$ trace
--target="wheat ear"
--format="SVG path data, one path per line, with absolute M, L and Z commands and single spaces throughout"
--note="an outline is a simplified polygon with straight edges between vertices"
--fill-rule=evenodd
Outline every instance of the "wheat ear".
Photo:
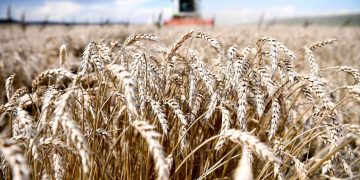
M 16 74 L 13 74 L 9 76 L 6 80 L 5 84 L 6 96 L 9 101 L 12 95 L 14 90 L 13 83 L 15 75 Z
M 225 133 L 226 131 L 230 129 L 231 123 L 230 111 L 225 107 L 222 105 L 220 108 L 222 116 L 222 120 L 220 133 L 221 135 Z M 225 137 L 221 136 L 220 137 L 218 141 L 215 146 L 215 148 L 217 151 L 221 149 L 225 142 Z
M 168 165 L 166 162 L 164 155 L 163 147 L 162 146 L 157 139 L 157 138 L 161 137 L 159 133 L 155 131 L 155 127 L 151 125 L 147 122 L 145 121 L 135 120 L 132 124 L 132 125 L 141 135 L 144 138 L 148 145 L 149 150 L 151 153 L 155 162 L 156 168 L 158 172 L 158 177 L 157 179 L 161 180 L 165 180 L 169 179 L 169 172 Z
M 165 56 L 165 60 L 168 61 L 176 52 L 183 44 L 185 41 L 191 37 L 194 31 L 193 30 L 189 30 L 188 32 L 181 36 L 179 40 L 175 43 L 174 43 L 172 47 L 167 53 Z
M 277 130 L 278 124 L 278 122 L 280 118 L 280 106 L 278 98 L 273 98 L 272 101 L 272 112 L 270 128 L 269 136 L 269 140 L 271 140 L 275 135 Z
M 243 79 L 240 83 L 236 88 L 238 99 L 237 117 L 240 127 L 241 130 L 245 130 L 247 129 L 246 120 L 246 114 L 247 98 L 248 88 L 249 84 L 248 84 L 247 80 Z
M 0 143 L 0 150 L 3 155 L 3 156 L 10 166 L 12 170 L 14 180 L 29 180 L 30 178 L 30 173 L 31 171 L 29 167 L 26 162 L 26 160 L 21 152 L 21 148 L 14 144 L 10 141 L 5 141 L 1 140 Z
M 161 106 L 159 102 L 154 99 L 150 97 L 148 97 L 148 101 L 150 102 L 150 105 L 154 113 L 158 119 L 164 134 L 167 135 L 168 133 L 169 127 L 168 122 Z
M 312 51 L 313 51 L 318 48 L 320 48 L 326 45 L 329 45 L 334 43 L 337 42 L 337 39 L 329 39 L 324 41 L 318 42 L 317 42 L 313 44 L 308 48 Z
M 137 93 L 136 84 L 131 75 L 122 65 L 112 64 L 111 64 L 107 66 L 107 69 L 111 71 L 117 78 L 121 80 L 124 86 L 124 90 L 125 92 L 127 105 L 129 112 L 133 115 L 137 117 L 139 116 L 138 109 L 139 109 L 137 103 Z
M 129 36 L 128 37 L 125 41 L 124 40 L 123 46 L 129 46 L 140 40 L 157 41 L 159 41 L 159 38 L 154 35 L 150 34 L 140 33 L 136 34 L 133 34 Z
M 60 66 L 64 65 L 67 61 L 67 54 L 66 45 L 62 45 L 59 50 L 59 60 Z
M 278 165 L 281 161 L 280 160 L 275 154 L 268 146 L 261 142 L 254 136 L 246 132 L 243 132 L 239 130 L 231 129 L 226 131 L 223 135 L 225 137 L 236 143 L 243 143 L 246 145 L 262 159 L 266 161 L 270 161 L 274 163 L 278 163 Z
M 62 156 L 59 153 L 55 152 L 52 155 L 53 164 L 54 172 L 54 176 L 56 180 L 62 180 L 64 176 L 65 170 L 64 164 L 64 160 Z
M 311 69 L 311 74 L 314 75 L 318 75 L 319 71 L 319 67 L 318 63 L 317 63 L 314 55 L 313 52 L 310 48 L 306 47 L 304 47 L 305 51 L 305 54 L 309 62 Z
M 360 81 L 360 70 L 353 67 L 347 66 L 342 66 L 340 67 L 339 67 L 338 71 L 341 71 L 346 72 L 352 75 L 355 80 L 355 84 L 359 83 Z
M 168 104 L 174 112 L 174 113 L 178 118 L 180 122 L 180 129 L 179 133 L 180 143 L 180 150 L 182 151 L 186 148 L 187 142 L 187 131 L 186 133 L 188 122 L 179 104 L 178 100 L 177 100 L 173 98 L 167 101 L 166 100 L 166 104 Z

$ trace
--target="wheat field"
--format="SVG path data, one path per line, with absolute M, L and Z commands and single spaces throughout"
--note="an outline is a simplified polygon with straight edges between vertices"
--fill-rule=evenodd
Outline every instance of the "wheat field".
M 160 29 L 150 26 L 52 26 L 46 27 L 30 26 L 25 29 L 14 26 L 2 26 L 0 33 L 0 129 L 1 134 L 0 147 L 1 156 L 0 179 L 206 179 L 360 179 L 360 43 L 360 27 L 351 27 L 310 26 L 305 28 L 300 26 L 242 27 L 165 27 Z

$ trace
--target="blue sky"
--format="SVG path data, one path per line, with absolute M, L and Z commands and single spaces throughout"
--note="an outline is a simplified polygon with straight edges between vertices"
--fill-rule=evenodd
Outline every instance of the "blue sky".
M 151 23 L 157 14 L 162 11 L 165 19 L 170 18 L 172 13 L 172 7 L 171 0 L 0 0 L 0 17 L 5 17 L 7 5 L 11 5 L 14 18 L 19 18 L 24 11 L 28 20 L 42 20 L 46 17 L 51 20 L 80 21 L 88 21 L 97 22 L 109 18 L 113 21 L 120 21 L 124 20 L 133 22 L 144 23 Z M 301 16 L 340 14 L 360 12 L 360 0 L 300 0 L 296 1 L 292 0 L 253 0 L 249 1 L 241 0 L 201 0 L 201 7 L 202 17 L 215 17 L 218 24 L 231 24 L 255 21 L 259 19 L 262 14 L 265 14 L 265 19 L 274 19 Z

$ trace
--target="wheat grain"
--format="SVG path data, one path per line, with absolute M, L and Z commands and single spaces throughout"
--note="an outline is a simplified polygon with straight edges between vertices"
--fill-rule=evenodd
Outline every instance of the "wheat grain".
M 190 51 L 191 58 L 192 62 L 190 65 L 191 67 L 200 78 L 202 79 L 211 95 L 212 94 L 214 93 L 214 89 L 215 81 L 210 72 L 208 71 L 203 62 L 196 54 L 194 51 Z
M 239 85 L 239 87 L 237 87 L 238 102 L 237 115 L 237 120 L 239 121 L 240 129 L 243 130 L 247 130 L 246 119 L 246 112 L 247 100 L 248 86 L 249 86 L 247 81 L 245 78 Z
M 92 53 L 91 51 L 90 62 L 92 62 L 94 64 L 98 72 L 102 73 L 102 72 L 104 69 L 104 65 L 98 54 L 98 52 L 93 51 Z
M 316 76 L 310 75 L 312 76 L 304 76 L 304 79 L 308 82 L 308 86 L 311 91 L 321 100 L 323 105 L 327 108 L 330 109 L 335 106 L 333 102 L 331 100 L 327 93 L 326 89 L 324 88 L 325 84 L 318 78 Z
M 220 106 L 221 114 L 222 114 L 222 118 L 221 129 L 219 134 L 221 135 L 225 133 L 226 131 L 230 129 L 231 121 L 230 113 L 228 109 L 222 106 Z M 215 148 L 218 152 L 224 144 L 225 143 L 225 139 L 222 135 L 218 140 L 218 141 L 215 146 Z
M 265 110 L 265 105 L 263 93 L 261 88 L 257 86 L 252 86 L 252 91 L 254 92 L 255 96 L 256 107 L 256 111 L 259 117 L 261 117 L 263 114 Z
M 279 100 L 276 98 L 275 97 L 272 101 L 272 112 L 270 128 L 269 136 L 269 140 L 271 140 L 275 135 L 277 130 L 278 124 L 278 122 L 280 118 L 280 107 Z
M 209 104 L 205 115 L 205 119 L 208 119 L 206 120 L 210 119 L 213 114 L 215 110 L 217 105 L 220 98 L 219 96 L 220 96 L 218 91 L 214 92 L 211 96 Z
M 199 109 L 200 111 L 202 101 L 203 99 L 203 95 L 200 93 L 196 93 L 195 96 L 195 98 L 193 106 L 191 107 L 190 118 L 189 118 L 192 123 L 194 121 L 196 116 L 197 116 Z M 217 98 L 218 97 L 214 97 L 216 101 Z M 217 96 L 216 94 L 215 96 Z
M 105 64 L 109 64 L 112 63 L 111 52 L 110 48 L 103 42 L 99 43 L 97 46 L 99 51 L 100 57 Z
M 270 43 L 270 53 L 269 53 L 272 63 L 272 71 L 274 74 L 277 69 L 278 67 L 278 58 L 279 54 L 277 45 L 275 44 L 277 43 Z
M 172 98 L 167 101 L 166 100 L 166 104 L 167 104 L 172 108 L 174 112 L 177 116 L 179 119 L 181 123 L 181 124 L 185 125 L 189 124 L 187 122 L 187 120 L 183 112 L 180 107 L 179 102 L 175 99 Z
M 260 74 L 261 79 L 260 81 L 262 86 L 265 87 L 266 87 L 267 91 L 270 97 L 271 96 L 275 93 L 275 87 L 274 83 L 271 78 L 271 76 L 267 71 L 265 68 L 261 68 L 256 71 Z
M 173 154 L 169 154 L 166 158 L 165 160 L 167 167 L 169 173 L 171 171 L 174 159 Z
M 304 47 L 305 51 L 305 53 L 309 62 L 311 69 L 311 74 L 314 75 L 318 75 L 319 73 L 319 67 L 318 63 L 317 63 L 314 55 L 311 49 L 307 47 Z
M 154 113 L 158 119 L 162 129 L 163 132 L 166 136 L 168 133 L 169 128 L 168 121 L 166 119 L 166 115 L 165 115 L 161 106 L 159 102 L 154 99 L 150 97 L 147 98 L 150 103 L 152 109 Z
M 295 72 L 294 71 L 293 67 L 290 60 L 286 59 L 284 59 L 284 65 L 285 69 L 288 74 L 290 82 L 294 82 L 297 76 Z
M 166 105 L 167 104 L 171 107 L 178 118 L 180 122 L 181 125 L 179 133 L 180 143 L 180 148 L 182 152 L 185 148 L 187 144 L 187 131 L 186 133 L 188 123 L 186 118 L 182 110 L 181 109 L 179 104 L 177 100 L 175 99 L 171 99 L 167 101 L 166 100 Z
M 64 169 L 65 169 L 64 165 L 64 161 L 63 157 L 59 154 L 55 152 L 52 155 L 53 164 L 54 172 L 54 176 L 56 180 L 62 180 L 64 176 L 65 172 Z
M 79 75 L 80 77 L 85 74 L 89 72 L 90 70 L 90 60 L 91 52 L 92 48 L 96 45 L 95 44 L 94 42 L 90 42 L 85 48 L 81 59 L 82 59 L 81 62 L 79 69 L 78 77 Z
M 194 105 L 195 98 L 196 92 L 197 87 L 196 86 L 198 82 L 196 77 L 192 69 L 190 69 L 189 76 L 189 96 L 188 94 L 189 100 L 189 106 L 191 109 Z

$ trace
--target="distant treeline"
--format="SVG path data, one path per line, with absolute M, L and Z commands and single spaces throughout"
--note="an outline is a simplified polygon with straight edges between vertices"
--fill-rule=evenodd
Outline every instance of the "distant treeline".
M 124 21 L 112 22 L 108 21 L 100 22 L 74 22 L 56 21 L 22 21 L 10 19 L 0 19 L 0 25 L 3 24 L 17 24 L 36 25 L 110 25 L 114 24 L 119 25 L 129 25 L 129 22 Z
M 300 24 L 307 25 L 313 25 L 311 24 L 318 25 L 328 25 L 347 26 L 359 26 L 360 24 L 360 13 L 356 14 L 336 15 L 321 16 L 305 17 L 282 19 L 274 20 L 274 23 L 277 24 L 296 25 Z
M 3 24 L 7 25 L 10 24 L 18 24 L 23 26 L 23 28 L 26 28 L 27 25 L 42 25 L 40 26 L 49 25 L 105 25 L 116 24 L 129 25 L 129 23 L 128 21 L 124 21 L 110 22 L 110 19 L 105 19 L 104 21 L 96 22 L 78 22 L 72 21 L 74 22 L 62 21 L 50 21 L 46 16 L 44 20 L 38 21 L 27 21 L 25 12 L 22 13 L 20 20 L 17 20 L 12 17 L 12 9 L 10 4 L 7 8 L 6 18 L 2 19 L 0 17 L 0 25 Z

